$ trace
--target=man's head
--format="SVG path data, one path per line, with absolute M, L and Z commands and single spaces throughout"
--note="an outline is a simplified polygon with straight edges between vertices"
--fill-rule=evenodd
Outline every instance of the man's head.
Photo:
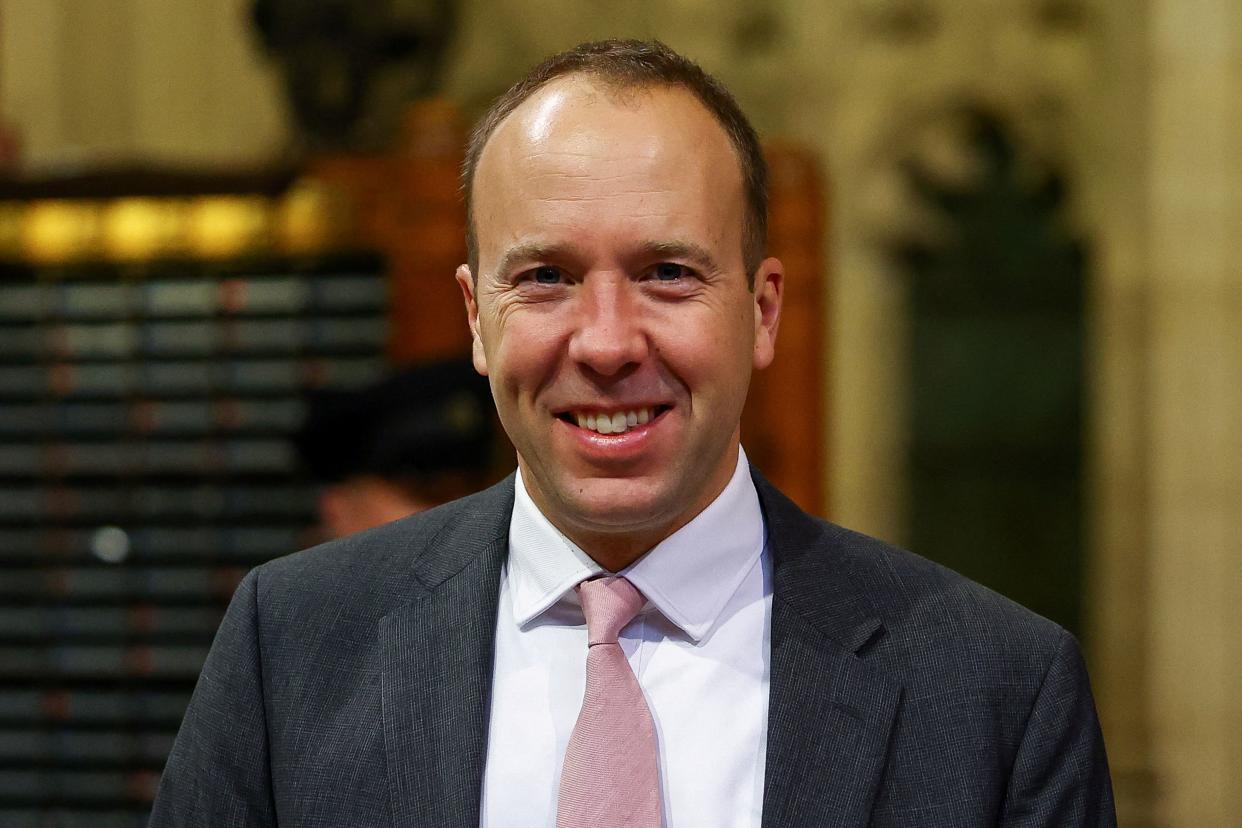
M 329 537 L 339 537 L 411 514 L 468 494 L 490 482 L 494 433 L 488 386 L 464 359 L 424 363 L 406 368 L 373 385 L 351 390 L 327 389 L 314 392 L 306 399 L 307 414 L 292 440 L 306 472 L 320 485 L 318 506 L 321 528 Z
M 640 90 L 662 87 L 680 87 L 695 97 L 718 122 L 732 144 L 744 181 L 746 210 L 742 239 L 749 278 L 765 255 L 767 235 L 768 172 L 756 132 L 728 90 L 696 64 L 657 41 L 609 40 L 586 43 L 546 59 L 495 101 L 471 132 L 462 171 L 462 187 L 467 210 L 467 240 L 468 262 L 477 279 L 478 270 L 478 244 L 474 213 L 474 180 L 481 153 L 499 124 L 535 93 L 556 79 L 574 75 L 588 78 L 618 97 Z
M 475 248 L 471 265 L 457 270 L 474 338 L 474 366 L 489 378 L 500 418 L 514 444 L 530 496 L 553 523 L 604 565 L 617 570 L 689 521 L 724 488 L 736 464 L 740 417 L 752 369 L 766 367 L 773 355 L 783 275 L 780 263 L 749 248 L 748 235 L 754 232 L 752 187 L 732 133 L 698 93 L 683 83 L 657 80 L 624 83 L 586 68 L 553 75 L 535 86 L 501 117 L 488 120 L 467 168 Z M 617 42 L 582 47 L 573 54 L 649 55 L 693 66 L 659 46 Z

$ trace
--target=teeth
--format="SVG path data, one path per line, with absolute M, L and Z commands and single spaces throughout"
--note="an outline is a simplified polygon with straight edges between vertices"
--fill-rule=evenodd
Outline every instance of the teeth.
M 653 418 L 653 412 L 650 406 L 638 409 L 618 412 L 612 414 L 576 412 L 572 415 L 578 426 L 605 435 L 623 433 L 631 428 L 648 423 Z

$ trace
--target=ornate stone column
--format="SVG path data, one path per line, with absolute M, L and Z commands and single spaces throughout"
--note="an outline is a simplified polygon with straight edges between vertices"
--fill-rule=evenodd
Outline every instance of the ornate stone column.
M 1100 82 L 1084 87 L 1091 94 L 1089 127 L 1083 160 L 1083 209 L 1094 238 L 1095 272 L 1089 291 L 1088 405 L 1089 539 L 1086 618 L 1091 637 L 1087 644 L 1094 688 L 1108 747 L 1120 823 L 1129 826 L 1154 826 L 1157 790 L 1151 760 L 1149 628 L 1151 611 L 1150 428 L 1149 325 L 1151 272 L 1148 243 L 1151 220 L 1146 175 L 1150 155 L 1149 120 L 1148 20 L 1144 9 L 1108 4 L 1100 6 L 1097 49 Z
M 1232 0 L 1152 0 L 1150 22 L 1150 156 L 1147 195 L 1150 212 L 1150 259 L 1147 375 L 1150 459 L 1146 498 L 1150 511 L 1150 702 L 1162 821 L 1175 826 L 1234 824 L 1242 807 L 1242 609 L 1242 33 L 1242 7 Z

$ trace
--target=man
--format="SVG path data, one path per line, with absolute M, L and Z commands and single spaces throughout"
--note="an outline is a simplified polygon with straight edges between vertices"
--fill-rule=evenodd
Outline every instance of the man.
M 474 340 L 474 365 L 489 378 L 501 420 L 518 452 L 519 474 L 482 494 L 258 568 L 241 585 L 215 643 L 167 768 L 153 817 L 154 825 L 495 826 L 1109 825 L 1114 822 L 1107 766 L 1087 679 L 1075 643 L 1066 632 L 933 563 L 807 516 L 750 469 L 740 448 L 738 423 L 751 372 L 772 360 L 784 279 L 780 262 L 764 256 L 765 176 L 754 133 L 724 89 L 659 43 L 607 42 L 582 46 L 547 61 L 499 100 L 475 132 L 463 175 L 470 211 L 470 263 L 458 270 Z
M 308 398 L 306 417 L 292 439 L 300 461 L 320 487 L 316 506 L 324 539 L 337 538 L 396 520 L 476 491 L 497 479 L 490 476 L 494 425 L 490 415 L 491 399 L 486 380 L 478 376 L 466 359 L 423 363 L 408 367 L 362 389 L 317 391 Z

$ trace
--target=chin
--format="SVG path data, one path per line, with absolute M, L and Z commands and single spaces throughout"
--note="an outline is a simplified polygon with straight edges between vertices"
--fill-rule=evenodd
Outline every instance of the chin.
M 641 483 L 630 480 L 607 480 L 579 484 L 570 490 L 571 494 L 563 500 L 563 513 L 581 528 L 595 532 L 640 532 L 672 522 L 676 517 L 668 510 L 672 499 L 647 490 Z

